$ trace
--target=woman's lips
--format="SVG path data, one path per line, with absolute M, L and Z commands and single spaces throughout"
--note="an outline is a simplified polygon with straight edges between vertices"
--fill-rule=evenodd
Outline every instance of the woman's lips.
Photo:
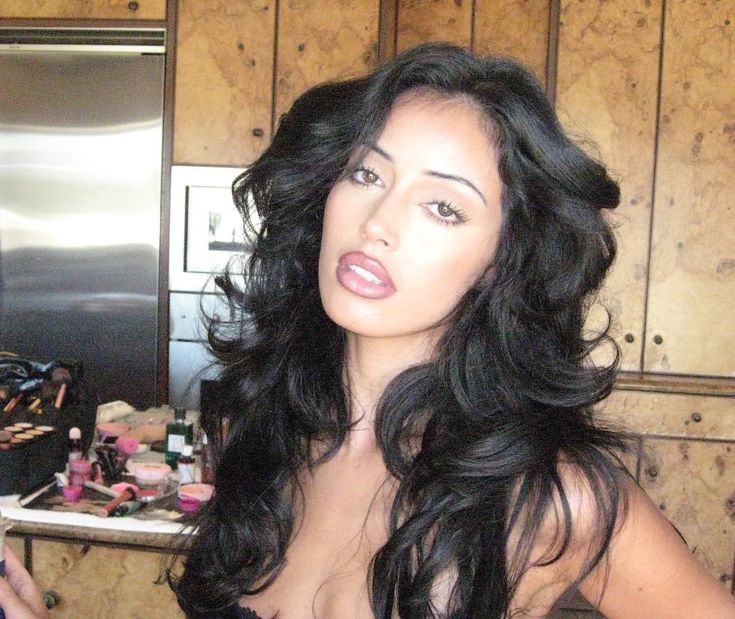
M 381 263 L 361 252 L 350 252 L 340 257 L 336 271 L 336 277 L 340 284 L 348 290 L 360 296 L 372 299 L 381 299 L 391 296 L 396 290 L 394 285 L 387 272 Z

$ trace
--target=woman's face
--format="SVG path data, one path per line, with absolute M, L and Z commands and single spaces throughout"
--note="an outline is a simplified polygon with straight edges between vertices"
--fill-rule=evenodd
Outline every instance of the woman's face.
M 380 338 L 435 335 L 441 334 L 440 323 L 448 316 L 463 295 L 487 267 L 495 251 L 501 224 L 501 188 L 495 151 L 488 136 L 487 125 L 479 109 L 464 99 L 445 99 L 412 93 L 398 98 L 377 141 L 353 155 L 347 170 L 351 171 L 331 189 L 326 202 L 319 266 L 319 284 L 322 303 L 329 317 L 352 334 Z

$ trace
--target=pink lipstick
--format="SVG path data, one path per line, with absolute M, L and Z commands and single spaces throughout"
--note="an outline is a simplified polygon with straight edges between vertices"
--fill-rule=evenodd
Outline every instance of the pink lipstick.
M 396 290 L 395 286 L 387 272 L 380 262 L 361 252 L 350 252 L 340 257 L 336 271 L 336 277 L 340 284 L 348 290 L 359 296 L 371 299 L 382 299 L 391 296 Z

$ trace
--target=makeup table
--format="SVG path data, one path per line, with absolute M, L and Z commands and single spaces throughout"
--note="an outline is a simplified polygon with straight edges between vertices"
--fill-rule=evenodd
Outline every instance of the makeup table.
M 183 529 L 180 523 L 155 520 L 142 520 L 130 517 L 101 518 L 90 514 L 76 513 L 62 513 L 19 507 L 16 497 L 0 497 L 0 512 L 11 520 L 13 525 L 7 536 L 7 544 L 25 563 L 54 606 L 53 617 L 58 618 L 79 618 L 138 617 L 148 619 L 184 618 L 167 584 L 155 585 L 164 561 L 170 554 L 170 543 L 174 535 Z

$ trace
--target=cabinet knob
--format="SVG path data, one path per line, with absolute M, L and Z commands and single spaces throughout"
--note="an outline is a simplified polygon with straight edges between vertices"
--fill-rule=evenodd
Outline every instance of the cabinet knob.
M 44 592 L 43 597 L 44 602 L 47 609 L 51 609 L 56 607 L 59 604 L 61 599 L 59 594 L 56 591 L 50 590 Z
M 657 334 L 658 335 L 654 335 L 653 340 L 654 343 L 658 345 L 662 344 L 663 340 L 662 336 Z
M 132 1 L 127 4 L 128 9 L 134 12 L 138 10 L 140 4 L 136 1 Z

